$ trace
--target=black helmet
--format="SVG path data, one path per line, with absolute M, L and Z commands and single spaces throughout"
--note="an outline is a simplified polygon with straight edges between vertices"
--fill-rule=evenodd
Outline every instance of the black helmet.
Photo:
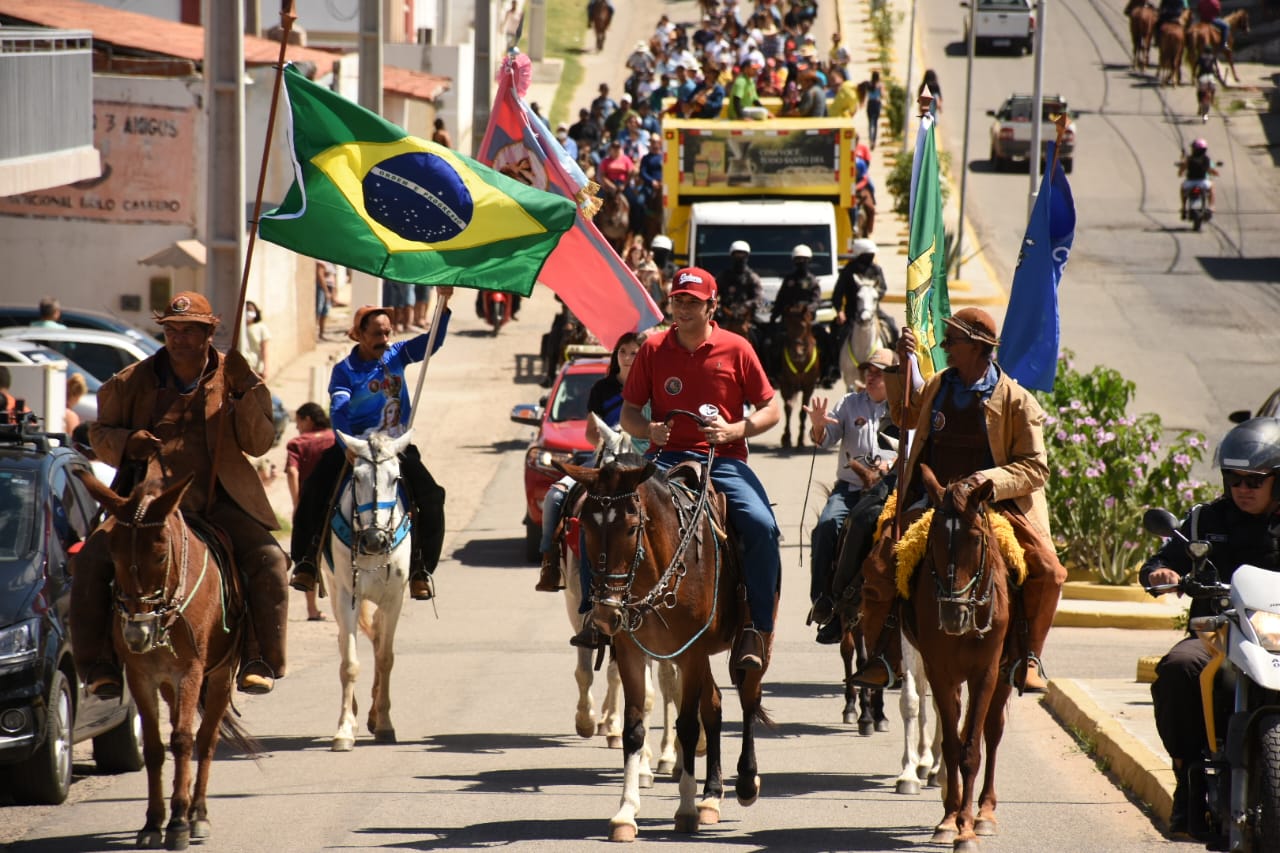
M 1280 468 L 1280 419 L 1259 417 L 1247 421 L 1233 428 L 1221 441 L 1215 454 L 1215 466 L 1222 470 L 1247 471 L 1262 473 L 1270 473 Z

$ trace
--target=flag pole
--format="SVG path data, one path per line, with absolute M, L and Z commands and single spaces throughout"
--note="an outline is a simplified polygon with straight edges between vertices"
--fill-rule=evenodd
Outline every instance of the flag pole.
M 443 312 L 447 306 L 449 299 L 448 295 L 440 294 L 438 296 L 431 327 L 428 336 L 427 348 L 422 363 L 415 392 L 411 404 L 409 418 L 406 429 L 411 429 L 417 414 L 425 377 L 437 339 Z
M 280 93 L 285 56 L 292 25 L 297 17 L 294 10 L 295 0 L 281 0 L 281 26 L 280 47 L 261 161 L 260 171 L 237 303 L 228 352 L 238 348 L 247 292 L 248 278 L 255 246 L 269 157 Z M 222 450 L 226 420 L 225 416 L 221 421 L 214 444 L 213 461 L 213 471 L 217 471 Z M 205 505 L 207 511 L 212 511 L 217 479 L 214 475 L 209 481 Z M 223 385 L 224 395 L 229 396 L 230 391 L 224 380 Z M 243 68 L 236 71 L 243 74 Z

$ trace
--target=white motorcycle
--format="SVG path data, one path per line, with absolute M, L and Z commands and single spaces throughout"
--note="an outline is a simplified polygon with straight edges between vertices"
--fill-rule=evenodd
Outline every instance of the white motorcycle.
M 1189 625 L 1214 656 L 1201 677 L 1204 712 L 1210 751 L 1203 764 L 1204 791 L 1191 784 L 1189 802 L 1207 802 L 1206 815 L 1189 814 L 1190 821 L 1203 820 L 1209 830 L 1227 842 L 1226 849 L 1248 853 L 1275 850 L 1280 834 L 1280 573 L 1244 564 L 1233 572 L 1229 584 L 1222 583 L 1209 559 L 1210 543 L 1187 540 L 1178 529 L 1178 519 L 1166 510 L 1151 509 L 1143 516 L 1144 529 L 1155 535 L 1184 541 L 1193 569 L 1177 584 L 1151 586 L 1150 591 L 1157 594 L 1176 589 L 1192 597 L 1211 601 L 1215 615 L 1194 617 Z M 1218 719 L 1213 698 L 1215 692 L 1233 697 L 1232 709 L 1226 720 Z

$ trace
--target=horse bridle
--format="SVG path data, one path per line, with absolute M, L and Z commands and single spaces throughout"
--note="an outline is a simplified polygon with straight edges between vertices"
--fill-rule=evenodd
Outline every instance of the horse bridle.
M 359 503 L 357 492 L 357 480 L 353 465 L 350 486 L 352 510 L 350 551 L 351 557 L 352 587 L 357 588 L 358 573 L 362 570 L 357 561 L 358 556 L 383 557 L 382 564 L 364 568 L 365 571 L 390 571 L 391 556 L 398 542 L 398 531 L 409 524 L 411 515 L 404 509 L 400 522 L 396 522 L 395 510 L 399 503 L 398 495 L 402 476 L 398 473 L 391 484 L 391 501 L 378 501 L 378 462 L 360 457 L 356 461 L 365 461 L 373 467 L 372 494 L 368 503 Z M 377 512 L 381 509 L 390 509 L 387 524 L 379 524 Z M 363 511 L 371 511 L 372 524 L 364 524 L 362 516 Z M 352 607 L 356 607 L 357 597 L 352 597 Z
M 174 653 L 169 632 L 173 625 L 182 615 L 189 601 L 185 591 L 189 561 L 189 531 L 180 512 L 171 513 L 159 521 L 143 522 L 143 518 L 154 497 L 149 495 L 141 499 L 130 522 L 116 517 L 115 525 L 130 530 L 130 563 L 128 568 L 135 590 L 141 586 L 138 558 L 138 529 L 168 528 L 172 517 L 178 529 L 168 537 L 164 563 L 165 572 L 160 588 L 148 594 L 127 595 L 115 583 L 115 608 L 120 618 L 122 631 L 132 627 L 139 628 L 149 638 L 145 647 L 135 653 L 144 654 L 156 648 L 165 648 Z M 173 594 L 167 594 L 171 573 L 175 565 L 174 538 L 180 538 L 182 544 L 178 565 L 178 578 Z M 204 559 L 207 566 L 208 551 Z
M 968 608 L 973 615 L 971 631 L 982 637 L 991 630 L 995 609 L 991 604 L 995 573 L 988 567 L 990 523 L 986 516 L 985 504 L 977 508 L 977 515 L 981 518 L 984 531 L 981 541 L 979 566 L 973 577 L 960 589 L 956 589 L 956 565 L 954 555 L 954 538 L 959 525 L 959 517 L 952 498 L 950 502 L 945 500 L 939 510 L 942 514 L 942 523 L 947 532 L 947 560 L 945 585 L 939 576 L 937 564 L 930 549 L 928 556 L 931 574 L 935 585 L 935 598 L 938 606 L 940 624 L 944 606 Z M 983 607 L 987 608 L 986 624 L 981 627 L 977 625 L 976 613 Z

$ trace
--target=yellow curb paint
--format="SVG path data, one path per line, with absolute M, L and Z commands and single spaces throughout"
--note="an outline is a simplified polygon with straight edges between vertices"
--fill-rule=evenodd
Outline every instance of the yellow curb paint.
M 1138 658 L 1137 663 L 1135 680 L 1139 683 L 1153 683 L 1156 678 L 1156 666 L 1161 659 L 1161 656 L 1145 656 Z
M 1068 581 L 1063 585 L 1062 598 L 1079 600 L 1144 602 L 1162 602 L 1171 601 L 1168 596 L 1152 597 L 1137 584 L 1109 585 L 1085 581 Z

